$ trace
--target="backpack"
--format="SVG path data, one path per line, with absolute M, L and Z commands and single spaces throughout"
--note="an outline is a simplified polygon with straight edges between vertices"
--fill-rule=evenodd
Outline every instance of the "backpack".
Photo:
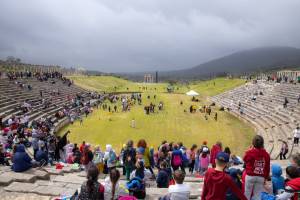
M 182 162 L 181 156 L 179 155 L 174 155 L 172 161 L 172 165 L 176 167 L 177 167 L 181 166 Z
M 146 191 L 145 182 L 141 179 L 138 177 L 136 177 L 132 179 L 127 183 L 127 187 L 129 191 L 129 194 L 137 198 L 138 199 L 145 199 L 146 195 Z
M 137 198 L 133 196 L 127 195 L 125 196 L 118 197 L 120 198 L 117 200 L 137 200 Z
M 276 198 L 276 197 L 265 192 L 261 192 L 261 200 L 275 200 Z
M 115 153 L 116 152 L 110 151 L 109 154 L 108 163 L 110 163 L 115 164 L 117 161 L 117 157 Z

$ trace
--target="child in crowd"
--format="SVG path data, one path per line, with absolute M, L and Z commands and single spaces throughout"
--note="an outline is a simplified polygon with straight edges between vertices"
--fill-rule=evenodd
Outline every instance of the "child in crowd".
M 244 158 L 246 175 L 245 178 L 245 195 L 247 199 L 260 200 L 260 195 L 262 194 L 260 193 L 264 191 L 264 185 L 265 181 L 269 178 L 270 166 L 270 157 L 269 155 L 264 148 L 264 140 L 262 136 L 258 135 L 257 135 L 253 137 L 252 143 L 253 147 L 246 151 Z
M 97 167 L 93 165 L 88 169 L 87 174 L 87 181 L 83 183 L 83 184 L 81 187 L 80 193 L 78 197 L 79 200 L 95 199 L 100 200 L 104 200 L 104 186 L 100 183 L 98 182 L 98 178 L 99 172 Z
M 166 161 L 162 161 L 160 164 L 160 169 L 158 174 L 157 177 L 156 181 L 158 189 L 159 188 L 167 188 L 169 187 L 169 183 L 171 174 L 171 172 L 172 171 L 168 170 L 168 163 Z
M 207 171 L 209 164 L 210 159 L 209 154 L 209 149 L 207 147 L 203 147 L 205 148 L 202 148 L 202 152 L 199 157 L 200 163 L 199 162 L 200 166 L 200 175 L 205 175 L 203 174 Z
M 216 157 L 215 161 L 216 165 L 216 168 L 209 168 L 205 175 L 203 188 L 201 200 L 222 200 L 226 199 L 226 192 L 227 192 L 229 188 L 239 199 L 243 200 L 247 200 L 247 199 L 242 192 L 238 187 L 233 181 L 229 175 L 224 172 L 224 170 L 227 166 L 227 164 L 229 161 L 229 156 L 228 154 L 223 152 L 219 152 Z
M 189 162 L 189 171 L 192 175 L 194 171 L 195 162 L 196 158 L 196 154 L 197 146 L 196 144 L 193 144 L 191 148 L 188 152 Z
M 108 177 L 106 179 L 105 177 L 104 186 L 105 190 L 104 197 L 105 200 L 115 200 L 119 199 L 119 196 L 128 194 L 128 192 L 124 186 L 120 184 L 119 180 L 120 178 L 120 174 L 119 170 L 115 169 L 111 169 Z
M 173 171 L 175 171 L 180 168 L 178 167 L 184 168 L 183 165 L 184 165 L 183 160 L 184 160 L 183 157 L 182 151 L 180 150 L 177 144 L 176 143 L 173 147 L 173 149 L 171 157 L 171 165 L 173 169 Z
M 180 170 L 176 170 L 174 173 L 175 185 L 171 185 L 168 190 L 168 194 L 160 199 L 161 200 L 188 200 L 190 195 L 190 189 L 189 185 L 183 183 L 185 178 L 185 174 L 184 172 Z
M 282 169 L 280 165 L 276 164 L 272 164 L 272 178 L 271 176 L 273 190 L 273 194 L 276 195 L 280 193 L 281 193 L 282 190 L 284 190 L 285 182 L 283 177 L 282 176 Z

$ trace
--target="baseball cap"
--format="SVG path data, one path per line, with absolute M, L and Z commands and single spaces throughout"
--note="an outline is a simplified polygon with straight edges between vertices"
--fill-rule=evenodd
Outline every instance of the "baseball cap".
M 217 160 L 222 162 L 227 163 L 229 162 L 229 155 L 227 153 L 223 152 L 219 152 L 216 157 Z

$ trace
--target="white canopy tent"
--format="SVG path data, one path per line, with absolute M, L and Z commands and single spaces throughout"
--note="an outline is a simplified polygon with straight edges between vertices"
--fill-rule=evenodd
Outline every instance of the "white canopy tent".
M 186 95 L 191 96 L 198 96 L 200 94 L 194 91 L 195 90 L 190 90 L 190 91 L 186 93 Z

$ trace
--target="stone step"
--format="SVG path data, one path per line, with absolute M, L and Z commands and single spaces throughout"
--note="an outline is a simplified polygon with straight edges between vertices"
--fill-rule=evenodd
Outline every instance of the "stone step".
M 44 180 L 48 180 L 50 179 L 50 175 L 46 172 L 38 169 L 31 169 L 21 173 L 17 173 L 12 171 L 6 167 L 1 167 L 1 171 L 3 169 L 0 174 L 0 186 L 6 186 L 13 182 L 32 183 L 34 183 L 37 179 Z
M 51 182 L 50 181 L 48 185 L 43 183 L 40 185 L 37 183 L 27 183 L 13 182 L 8 186 L 3 189 L 7 192 L 18 193 L 30 193 L 42 196 L 50 196 L 55 197 L 63 195 L 67 195 L 67 196 L 75 194 L 75 193 L 78 188 L 74 188 L 74 186 L 68 185 L 67 184 L 63 186 L 59 184 L 51 184 Z

